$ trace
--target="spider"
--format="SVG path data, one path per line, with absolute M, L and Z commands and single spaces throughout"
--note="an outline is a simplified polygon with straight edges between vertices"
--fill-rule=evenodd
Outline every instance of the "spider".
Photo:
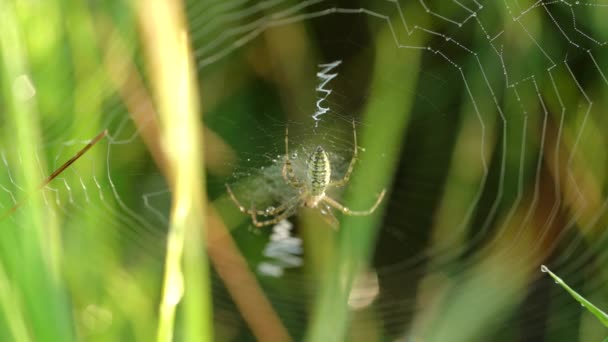
M 286 126 L 285 137 L 285 159 L 282 169 L 282 176 L 288 185 L 298 190 L 298 194 L 276 207 L 270 207 L 265 210 L 248 209 L 243 206 L 236 197 L 227 183 L 226 187 L 229 195 L 240 211 L 251 216 L 253 224 L 257 227 L 262 227 L 275 224 L 291 216 L 300 207 L 319 208 L 323 214 L 329 214 L 332 218 L 334 227 L 337 221 L 330 211 L 332 207 L 349 216 L 366 216 L 372 214 L 380 204 L 385 194 L 385 189 L 381 192 L 373 206 L 367 210 L 357 211 L 351 210 L 332 198 L 326 195 L 326 191 L 331 188 L 342 187 L 347 184 L 353 171 L 358 155 L 356 128 L 353 119 L 353 138 L 354 144 L 353 155 L 343 179 L 331 181 L 331 165 L 327 154 L 322 146 L 318 146 L 308 157 L 305 179 L 301 180 L 295 175 L 289 155 L 288 130 Z M 274 216 L 274 218 L 266 220 L 258 220 L 258 216 Z

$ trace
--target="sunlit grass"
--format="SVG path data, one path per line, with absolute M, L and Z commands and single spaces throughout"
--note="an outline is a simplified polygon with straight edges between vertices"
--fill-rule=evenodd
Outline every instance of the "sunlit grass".
M 147 54 L 147 64 L 151 73 L 154 92 L 163 128 L 162 145 L 167 156 L 167 178 L 173 195 L 170 226 L 168 234 L 167 247 L 157 341 L 173 341 L 175 334 L 176 308 L 181 304 L 183 315 L 183 331 L 186 341 L 212 341 L 210 288 L 204 248 L 205 224 L 205 190 L 202 145 L 202 128 L 199 122 L 199 107 L 195 70 L 190 51 L 186 24 L 180 3 L 171 1 L 160 1 L 152 3 L 142 2 L 137 5 Z

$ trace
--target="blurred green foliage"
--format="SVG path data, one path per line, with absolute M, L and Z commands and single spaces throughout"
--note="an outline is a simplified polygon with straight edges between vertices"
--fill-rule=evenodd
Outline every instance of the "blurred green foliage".
M 200 94 L 211 227 L 226 227 L 230 234 L 209 241 L 211 284 L 215 340 L 254 340 L 266 330 L 297 340 L 550 341 L 594 341 L 606 337 L 605 328 L 538 270 L 545 263 L 599 308 L 608 305 L 606 278 L 606 131 L 608 4 L 598 1 L 507 1 L 481 3 L 477 1 L 190 1 L 184 3 Z M 0 340 L 36 340 L 149 341 L 156 338 L 171 198 L 161 159 L 166 142 L 154 128 L 157 105 L 138 18 L 147 18 L 141 2 L 0 1 L 0 123 L 1 135 L 0 208 L 8 213 L 0 222 Z M 265 255 L 273 229 L 252 229 L 251 218 L 239 211 L 225 194 L 225 183 L 232 184 L 251 206 L 276 205 L 291 194 L 281 178 L 285 125 L 290 128 L 290 147 L 302 158 L 317 144 L 332 152 L 335 178 L 342 174 L 352 152 L 350 121 L 356 119 L 361 156 L 345 192 L 330 194 L 352 209 L 367 208 L 384 187 L 389 194 L 371 217 L 339 217 L 341 229 L 332 231 L 318 210 L 301 209 L 290 220 L 303 247 L 301 267 L 291 267 Z M 328 87 L 333 90 L 324 103 L 331 109 L 317 123 L 312 117 L 319 99 L 319 64 L 342 60 Z M 43 180 L 105 128 L 110 134 L 42 190 L 38 188 Z M 280 278 L 267 275 L 257 268 L 266 260 L 282 266 Z M 177 312 L 175 340 L 186 340 L 187 321 Z

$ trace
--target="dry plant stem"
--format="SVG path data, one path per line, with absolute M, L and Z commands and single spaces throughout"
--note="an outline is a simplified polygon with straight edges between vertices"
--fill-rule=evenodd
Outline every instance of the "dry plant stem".
M 230 293 L 237 307 L 255 336 L 259 340 L 286 341 L 290 340 L 289 335 L 249 268 L 245 259 L 241 254 L 224 223 L 207 200 L 207 228 L 208 232 L 207 247 L 210 260 Z M 156 111 L 152 106 L 152 102 L 135 70 L 133 65 L 129 64 L 128 78 L 122 83 L 116 83 L 120 87 L 119 91 L 128 108 L 134 122 L 157 166 L 166 179 L 171 179 L 165 156 L 159 144 L 160 129 L 156 117 Z
M 41 188 L 45 186 L 49 183 L 60 174 L 77 160 L 91 148 L 107 135 L 107 130 L 105 130 L 99 134 L 93 139 L 82 149 L 75 155 L 56 170 L 41 184 Z
M 225 285 L 242 316 L 258 341 L 290 341 L 291 338 L 270 303 L 265 296 L 255 277 L 250 270 L 246 260 L 239 251 L 226 226 L 213 207 L 209 205 L 207 221 L 208 225 L 207 250 L 215 269 Z
M 104 61 L 106 68 L 114 86 L 128 109 L 128 113 L 136 127 L 138 132 L 156 164 L 164 172 L 167 179 L 172 179 L 165 173 L 168 169 L 166 156 L 162 150 L 160 136 L 161 130 L 158 123 L 158 114 L 155 109 L 151 98 L 131 58 L 133 58 L 122 39 L 117 33 L 111 36 L 111 43 L 107 47 Z
M 211 301 L 208 269 L 204 252 L 205 207 L 204 158 L 201 151 L 203 141 L 199 115 L 198 91 L 196 83 L 196 69 L 192 62 L 187 28 L 181 1 L 163 0 L 149 2 L 141 0 L 136 2 L 138 19 L 146 55 L 146 60 L 161 123 L 161 145 L 166 157 L 170 185 L 173 195 L 162 291 L 157 332 L 157 341 L 171 341 L 174 337 L 176 311 L 179 305 L 182 315 L 183 339 L 195 341 L 212 341 Z
M 83 148 L 79 151 L 71 158 L 63 164 L 58 168 L 41 183 L 40 188 L 43 188 L 75 162 L 91 148 L 107 135 L 107 130 L 104 130 L 94 138 Z M 27 201 L 27 197 L 26 197 L 11 208 L 0 218 L 2 220 L 9 216 L 13 213 Z
M 228 229 L 213 207 L 206 200 L 207 212 L 207 247 L 210 260 L 230 293 L 242 316 L 257 339 L 265 341 L 289 341 L 290 337 L 271 304 L 266 297 L 231 236 Z M 152 101 L 132 61 L 128 60 L 120 61 L 124 68 L 119 70 L 115 68 L 117 58 L 123 59 L 127 54 L 121 46 L 117 44 L 116 53 L 109 53 L 106 57 L 107 65 L 115 85 L 126 104 L 139 133 L 164 177 L 169 180 L 173 178 L 167 162 L 167 158 L 159 143 L 160 128 L 158 124 L 157 114 Z M 212 163 L 226 165 L 231 164 L 224 160 Z M 230 153 L 220 153 L 223 157 L 235 155 L 231 150 Z M 219 140 L 211 145 L 226 145 L 223 141 Z M 214 137 L 207 134 L 210 132 L 207 128 L 204 133 L 206 138 Z M 174 186 L 170 185 L 172 194 Z M 205 154 L 205 158 L 209 158 L 209 154 Z
M 106 49 L 105 64 L 113 84 L 129 111 L 128 111 L 144 143 L 147 147 L 156 163 L 162 169 L 167 171 L 167 165 L 166 157 L 162 149 L 159 137 L 161 131 L 158 121 L 158 115 L 153 102 L 132 59 L 132 53 L 126 47 L 122 37 L 115 33 L 111 37 L 110 42 Z M 227 175 L 230 171 L 229 166 L 237 158 L 230 148 L 216 133 L 205 126 L 202 127 L 203 144 L 205 163 L 209 172 L 220 175 Z

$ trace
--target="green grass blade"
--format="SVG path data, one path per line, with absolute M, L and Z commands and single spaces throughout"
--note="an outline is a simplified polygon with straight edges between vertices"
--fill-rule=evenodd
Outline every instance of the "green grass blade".
M 544 265 L 541 266 L 541 271 L 548 274 L 562 287 L 576 300 L 592 314 L 606 327 L 608 327 L 608 315 L 600 309 L 587 300 L 570 287 L 559 277 L 552 272 Z M 608 337 L 607 339 L 603 341 L 608 341 Z
M 40 165 L 44 165 L 44 158 L 38 152 L 41 144 L 40 113 L 36 92 L 45 89 L 32 87 L 32 71 L 31 64 L 37 55 L 47 52 L 42 46 L 37 49 L 27 46 L 28 38 L 33 38 L 29 20 L 36 17 L 37 11 L 29 5 L 8 1 L 0 1 L 0 22 L 4 23 L 0 34 L 0 86 L 2 97 L 0 101 L 5 107 L 0 109 L 4 121 L 3 134 L 3 145 L 12 147 L 7 151 L 7 159 L 11 163 L 15 181 L 24 190 L 20 196 L 30 198 L 10 219 L 1 220 L 0 257 L 4 270 L 1 301 L 6 317 L 0 318 L 8 322 L 12 335 L 19 340 L 30 337 L 34 340 L 73 340 L 73 329 L 70 308 L 61 268 L 61 246 L 58 220 L 52 213 L 50 207 L 43 202 L 39 187 L 41 179 Z M 6 309 L 14 311 L 9 314 Z
M 374 91 L 364 113 L 361 146 L 365 148 L 364 162 L 358 164 L 351 180 L 351 185 L 344 204 L 350 208 L 366 208 L 385 187 L 390 188 L 391 179 L 398 160 L 404 132 L 409 122 L 412 96 L 404 95 L 403 88 L 381 81 L 389 75 L 398 75 L 401 87 L 412 87 L 417 79 L 417 72 L 421 53 L 409 51 L 395 54 L 395 42 L 390 30 L 385 27 L 377 36 L 375 73 L 378 78 L 371 87 Z M 310 330 L 307 337 L 308 341 L 339 341 L 347 339 L 347 335 L 350 313 L 347 302 L 354 279 L 366 266 L 371 249 L 376 238 L 377 227 L 380 221 L 380 213 L 391 195 L 387 194 L 377 212 L 368 216 L 344 216 L 341 222 L 338 244 L 324 275 Z M 409 41 L 415 46 L 416 41 Z

